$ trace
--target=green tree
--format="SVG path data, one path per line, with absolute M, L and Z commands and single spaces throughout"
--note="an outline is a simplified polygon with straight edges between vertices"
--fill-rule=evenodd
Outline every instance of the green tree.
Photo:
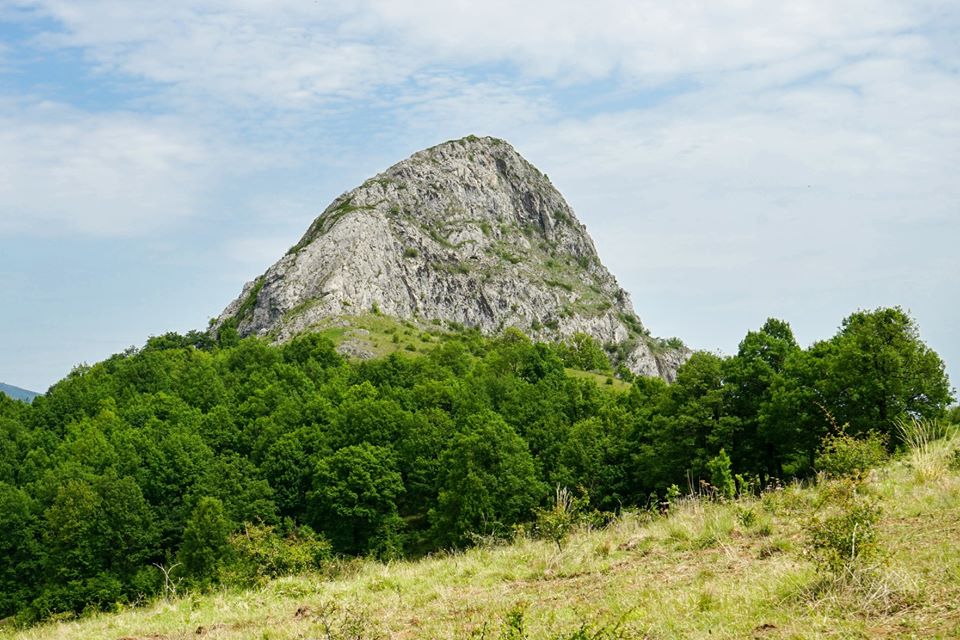
M 831 341 L 836 347 L 835 357 L 830 364 L 824 384 L 830 409 L 840 423 L 849 423 L 852 434 L 860 434 L 875 428 L 895 438 L 894 420 L 906 414 L 928 418 L 939 418 L 952 399 L 944 364 L 940 357 L 921 340 L 916 322 L 899 307 L 855 312 L 844 320 L 838 333 Z
M 494 412 L 472 415 L 464 421 L 463 427 L 441 456 L 438 505 L 430 514 L 438 542 L 457 545 L 468 541 L 468 533 L 487 534 L 503 533 L 507 527 L 528 517 L 532 509 L 550 490 L 536 477 L 533 459 L 523 439 Z
M 200 496 L 215 497 L 220 501 L 229 520 L 239 523 L 246 522 L 261 522 L 273 525 L 277 520 L 277 508 L 273 498 L 273 490 L 254 463 L 248 458 L 235 453 L 229 453 L 218 457 L 210 462 L 192 490 L 189 502 Z
M 348 553 L 373 553 L 388 557 L 398 554 L 400 550 L 399 532 L 401 525 L 395 502 L 404 489 L 401 477 L 395 467 L 394 454 L 391 450 L 365 443 L 343 447 L 330 456 L 319 460 L 314 471 L 313 490 L 308 497 L 314 528 L 322 531 L 327 535 L 337 551 Z
M 231 548 L 229 542 L 229 537 L 233 529 L 233 525 L 227 516 L 223 504 L 218 498 L 201 496 L 186 523 L 183 536 L 183 543 L 179 552 L 179 559 L 192 582 L 203 585 L 216 580 L 218 572 L 230 558 Z
M 79 611 L 89 604 L 108 605 L 133 595 L 133 578 L 155 552 L 156 529 L 153 524 L 151 512 L 137 484 L 129 477 L 118 478 L 113 472 L 88 480 L 67 480 L 59 489 L 52 503 L 45 511 L 43 538 L 45 554 L 44 567 L 45 584 L 39 600 L 39 608 L 46 611 Z
M 758 331 L 749 331 L 739 346 L 737 354 L 725 362 L 725 394 L 729 412 L 738 418 L 738 426 L 732 437 L 733 464 L 739 470 L 770 476 L 782 476 L 782 464 L 778 444 L 783 439 L 777 429 L 764 429 L 761 423 L 762 407 L 771 401 L 771 390 L 777 380 L 783 373 L 789 357 L 800 351 L 789 324 L 781 320 L 769 318 Z
M 26 606 L 35 596 L 39 578 L 41 546 L 36 538 L 38 524 L 34 513 L 35 505 L 22 490 L 0 481 L 0 529 L 3 533 L 0 537 L 0 617 L 5 617 L 15 614 Z
M 609 359 L 604 351 L 594 338 L 588 334 L 578 332 L 569 337 L 560 347 L 560 354 L 565 366 L 586 371 L 610 371 L 611 367 Z
M 710 482 L 716 489 L 720 497 L 731 499 L 735 496 L 736 488 L 732 470 L 731 459 L 726 453 L 725 449 L 721 448 L 718 454 L 707 462 L 707 472 L 710 478 Z

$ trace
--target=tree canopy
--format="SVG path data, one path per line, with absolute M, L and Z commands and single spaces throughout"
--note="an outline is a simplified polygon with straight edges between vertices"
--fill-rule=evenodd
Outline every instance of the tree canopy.
M 738 474 L 762 481 L 809 474 L 823 437 L 839 423 L 853 434 L 877 431 L 896 447 L 895 419 L 904 416 L 940 418 L 953 398 L 942 361 L 920 338 L 915 322 L 899 308 L 859 311 L 845 319 L 834 337 L 802 349 L 786 321 L 771 319 L 744 337 L 735 356 L 695 353 L 669 385 L 658 379 L 637 378 L 626 390 L 565 372 L 565 367 L 612 373 L 601 348 L 582 334 L 560 345 L 540 344 L 513 330 L 489 339 L 471 331 L 434 333 L 428 351 L 347 363 L 325 337 L 309 334 L 279 346 L 224 331 L 217 340 L 206 334 L 165 335 L 94 365 L 76 369 L 30 405 L 0 397 L 0 612 L 27 620 L 139 600 L 163 591 L 167 575 L 199 588 L 244 576 L 276 575 L 284 567 L 308 568 L 332 553 L 396 557 L 469 544 L 476 536 L 503 535 L 549 501 L 557 485 L 585 489 L 594 509 L 611 510 L 646 505 L 650 495 L 703 478 L 730 494 L 730 478 Z

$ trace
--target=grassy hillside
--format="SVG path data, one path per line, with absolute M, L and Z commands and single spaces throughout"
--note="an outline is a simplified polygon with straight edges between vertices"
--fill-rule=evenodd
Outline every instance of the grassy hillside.
M 60 621 L 17 633 L 0 631 L 0 637 L 26 640 L 223 638 L 229 640 L 315 638 L 834 638 L 879 637 L 960 638 L 960 466 L 956 436 L 932 443 L 921 442 L 910 454 L 856 480 L 844 478 L 772 489 L 759 496 L 727 502 L 688 498 L 677 500 L 667 516 L 632 511 L 605 528 L 580 528 L 561 547 L 520 532 L 511 544 L 480 546 L 458 554 L 441 555 L 414 562 L 345 561 L 330 567 L 327 574 L 278 579 L 251 591 L 179 596 L 121 612 L 96 614 L 77 621 Z M 829 514 L 850 515 L 856 505 L 868 505 L 880 515 L 874 526 L 862 521 L 847 529 L 854 555 L 831 563 L 827 544 L 813 532 L 837 532 L 844 518 L 829 520 Z

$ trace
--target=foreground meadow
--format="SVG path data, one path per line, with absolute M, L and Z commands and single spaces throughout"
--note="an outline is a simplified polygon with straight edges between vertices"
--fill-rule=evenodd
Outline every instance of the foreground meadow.
M 279 640 L 301 638 L 816 638 L 960 638 L 960 482 L 955 441 L 929 444 L 856 480 L 844 478 L 775 489 L 754 497 L 724 502 L 687 498 L 676 501 L 667 516 L 641 512 L 626 513 L 606 528 L 578 528 L 560 545 L 519 532 L 510 543 L 492 543 L 416 561 L 383 563 L 367 560 L 333 562 L 325 574 L 280 578 L 253 590 L 180 595 L 134 608 L 51 622 L 28 630 L 0 632 L 0 637 L 21 640 L 170 640 L 192 638 L 235 640 Z M 828 512 L 843 513 L 851 498 L 876 510 L 875 524 L 855 524 L 832 563 L 812 533 Z M 870 553 L 859 554 L 857 544 L 869 545 Z

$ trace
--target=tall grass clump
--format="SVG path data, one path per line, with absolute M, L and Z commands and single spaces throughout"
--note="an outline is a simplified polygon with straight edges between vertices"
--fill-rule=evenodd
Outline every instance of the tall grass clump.
M 562 551 L 564 541 L 576 527 L 587 522 L 589 518 L 584 511 L 590 501 L 587 495 L 577 497 L 565 487 L 557 485 L 552 507 L 546 509 L 540 508 L 535 509 L 535 530 L 539 537 L 553 541 L 557 545 L 558 551 Z
M 916 475 L 916 480 L 921 483 L 940 479 L 948 474 L 960 451 L 960 433 L 955 425 L 949 425 L 937 420 L 913 417 L 899 418 L 895 423 L 896 431 L 899 438 L 907 448 L 907 458 Z

